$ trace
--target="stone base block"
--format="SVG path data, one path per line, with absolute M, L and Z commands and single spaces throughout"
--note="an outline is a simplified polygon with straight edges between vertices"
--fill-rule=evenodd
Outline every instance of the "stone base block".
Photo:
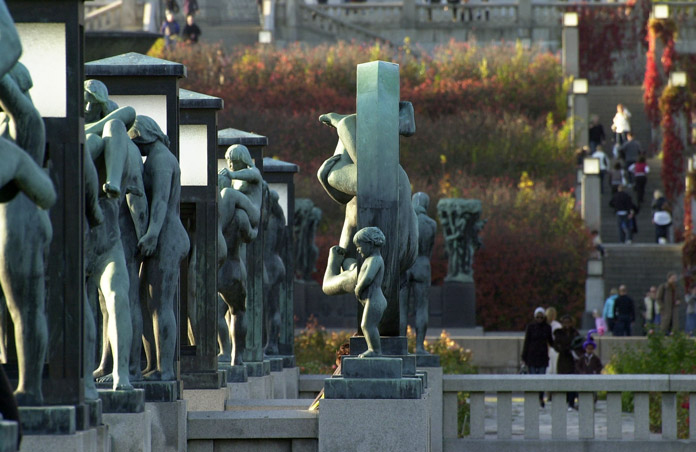
M 270 375 L 271 367 L 270 361 L 265 360 L 258 362 L 248 362 L 244 363 L 247 369 L 247 373 L 249 377 L 258 377 Z
M 187 403 L 187 411 L 220 411 L 224 410 L 225 400 L 227 399 L 229 391 L 226 385 L 224 388 L 214 389 L 184 389 L 183 394 L 184 399 Z
M 96 427 L 97 437 L 97 452 L 112 452 L 112 441 L 109 430 L 108 425 L 104 424 Z
M 143 381 L 132 383 L 135 389 L 143 389 L 145 392 L 145 402 L 173 402 L 181 398 L 181 385 L 180 381 Z
M 60 452 L 64 451 L 77 452 L 92 452 L 98 450 L 97 439 L 97 429 L 90 429 L 83 431 L 78 431 L 74 433 L 63 435 L 59 434 L 49 435 L 23 435 L 20 452 Z
M 200 372 L 182 373 L 181 376 L 184 390 L 189 389 L 219 389 L 225 386 L 226 381 L 224 380 L 226 376 L 225 372 L 216 371 L 211 372 Z
M 17 445 L 19 428 L 19 424 L 14 421 L 0 420 L 0 452 L 17 452 Z
M 283 360 L 283 367 L 286 368 L 291 368 L 296 366 L 295 361 L 295 356 L 293 355 L 284 355 L 281 357 Z
M 139 413 L 144 411 L 145 403 L 145 391 L 142 389 L 122 390 L 98 389 L 100 399 L 102 403 L 102 413 Z
M 228 383 L 240 383 L 247 382 L 248 378 L 247 367 L 244 365 L 237 365 L 233 366 L 224 364 L 218 364 L 220 370 L 225 371 L 226 380 L 224 380 Z
M 152 423 L 151 436 L 152 450 L 158 452 L 186 452 L 187 428 L 187 420 L 186 416 L 187 408 L 187 402 L 184 400 L 178 400 L 174 402 L 146 402 L 146 410 L 150 411 L 152 415 Z
M 443 452 L 443 394 L 442 390 L 443 384 L 443 371 L 442 367 L 428 367 L 419 370 L 427 373 L 429 392 L 429 397 L 431 416 L 430 415 L 431 427 L 431 450 L 434 452 Z
M 285 375 L 281 366 L 280 371 L 271 371 L 272 383 L 272 389 L 273 393 L 271 398 L 276 399 L 286 399 L 286 390 Z
M 325 399 L 420 399 L 423 393 L 423 381 L 419 378 L 382 379 L 333 377 L 325 380 Z
M 227 399 L 233 400 L 238 399 L 249 399 L 251 396 L 250 386 L 250 382 L 248 380 L 247 382 L 233 383 L 227 383 Z
M 416 365 L 418 368 L 425 367 L 423 368 L 437 367 L 441 367 L 440 360 L 440 356 L 433 354 L 429 354 L 427 355 L 416 355 Z
M 320 402 L 319 419 L 319 452 L 332 452 L 340 450 L 344 452 L 372 450 L 377 451 L 430 451 L 430 419 L 427 399 L 404 400 L 345 400 L 325 399 Z
M 282 371 L 283 365 L 283 359 L 280 357 L 268 357 L 268 359 L 270 366 L 270 371 L 273 372 L 278 372 Z
M 103 407 L 101 398 L 94 400 L 85 400 L 85 404 L 88 408 L 89 424 L 90 427 L 97 427 L 102 425 L 102 417 Z
M 273 399 L 273 378 L 270 374 L 259 377 L 249 377 L 249 397 L 252 399 Z
M 76 410 L 74 406 L 44 406 L 40 407 L 19 407 L 19 415 L 23 435 L 73 435 L 76 431 Z
M 383 355 L 408 355 L 408 347 L 407 338 L 404 336 L 385 336 L 380 338 L 381 349 Z M 367 351 L 367 346 L 364 336 L 355 336 L 350 338 L 350 355 L 358 355 L 366 351 Z
M 443 285 L 442 290 L 442 327 L 468 328 L 476 326 L 476 309 L 475 290 L 473 282 L 464 283 L 460 282 L 450 282 L 446 281 Z
M 383 378 L 398 379 L 402 377 L 402 360 L 395 358 L 378 357 L 370 358 L 359 358 L 346 356 L 342 358 L 341 367 L 341 375 L 345 378 Z
M 300 372 L 298 367 L 291 367 L 289 368 L 284 368 L 282 373 L 286 374 L 284 378 L 286 386 L 286 399 L 299 399 L 299 378 Z
M 112 452 L 152 452 L 152 413 L 148 410 L 138 413 L 103 413 L 103 421 L 109 428 L 109 432 L 112 439 Z

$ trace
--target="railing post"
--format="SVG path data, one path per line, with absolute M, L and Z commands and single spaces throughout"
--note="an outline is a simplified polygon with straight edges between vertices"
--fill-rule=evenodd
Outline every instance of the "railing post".
M 662 392 L 662 438 L 666 440 L 673 440 L 677 438 L 677 429 L 676 406 L 676 393 L 670 392 Z
M 566 392 L 553 392 L 552 395 L 553 400 L 552 405 L 552 439 L 557 440 L 567 440 L 567 417 L 565 399 L 566 401 Z
M 539 439 L 539 405 L 538 392 L 524 392 L 524 439 Z
M 138 24 L 136 24 L 136 0 L 122 0 L 121 12 L 120 23 L 120 29 L 124 29 L 129 30 L 129 29 L 138 28 Z
M 532 38 L 533 17 L 533 13 L 532 0 L 518 0 L 517 10 L 518 32 L 518 38 Z
M 621 397 L 621 392 L 611 392 L 607 394 L 607 439 L 611 440 L 618 439 L 622 439 L 622 420 Z
M 485 393 L 481 392 L 474 393 L 470 393 L 470 438 L 475 439 L 483 439 L 485 436 Z
M 298 22 L 299 8 L 296 0 L 286 0 L 285 4 L 286 10 L 285 16 L 286 20 L 287 30 L 286 36 L 288 41 L 297 41 L 297 37 L 298 35 L 297 30 Z
M 416 19 L 416 0 L 403 0 L 402 4 L 401 19 L 402 26 L 407 29 L 411 29 L 415 27 Z
M 696 393 L 689 393 L 689 437 L 692 441 L 696 439 Z
M 594 439 L 594 434 L 595 423 L 594 420 L 594 398 L 593 393 L 587 392 L 581 392 L 578 397 L 579 407 L 579 439 Z
M 649 421 L 649 393 L 634 393 L 634 440 L 648 440 L 650 436 Z
M 497 392 L 497 431 L 498 429 L 497 438 L 500 439 L 510 439 L 512 434 L 512 392 Z
M 450 439 L 458 437 L 458 392 L 443 392 L 443 438 Z

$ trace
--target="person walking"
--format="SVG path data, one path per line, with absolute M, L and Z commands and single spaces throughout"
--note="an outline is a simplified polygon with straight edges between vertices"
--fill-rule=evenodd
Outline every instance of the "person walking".
M 620 285 L 619 290 L 619 295 L 614 304 L 614 312 L 615 322 L 614 336 L 631 336 L 631 325 L 635 320 L 634 300 L 627 295 L 627 287 L 624 285 Z
M 160 34 L 164 35 L 165 42 L 165 46 L 167 50 L 172 50 L 177 40 L 180 31 L 180 27 L 174 16 L 173 12 L 170 10 L 165 10 L 165 19 L 162 23 L 160 30 Z
M 558 374 L 575 374 L 575 358 L 573 350 L 573 342 L 576 337 L 579 337 L 579 333 L 574 327 L 572 317 L 566 314 L 561 319 L 562 328 L 558 329 L 554 334 L 554 347 L 559 354 L 557 366 L 557 370 Z M 569 411 L 575 408 L 575 400 L 577 396 L 577 392 L 567 392 L 566 399 Z
M 652 216 L 652 222 L 655 227 L 655 243 L 664 244 L 668 243 L 669 229 L 672 224 L 671 209 L 669 203 L 660 190 L 655 190 L 653 196 L 654 200 L 651 206 Z
M 685 332 L 689 335 L 693 335 L 694 330 L 696 330 L 696 285 L 692 285 L 688 295 L 686 295 L 685 300 L 687 304 L 686 313 L 686 323 Z
M 198 43 L 198 40 L 201 34 L 201 30 L 195 22 L 194 14 L 188 14 L 186 17 L 186 24 L 183 29 L 181 34 L 183 39 L 185 43 L 189 44 L 193 44 Z
M 625 172 L 620 161 L 616 161 L 613 167 L 609 173 L 609 181 L 611 188 L 612 194 L 617 193 L 619 185 L 625 185 L 626 181 Z
M 637 198 L 638 207 L 640 207 L 644 199 L 645 189 L 647 182 L 647 177 L 650 169 L 644 156 L 640 156 L 637 162 L 628 167 L 628 171 L 632 176 L 634 181 L 634 185 L 633 189 L 636 194 Z
M 545 374 L 549 361 L 548 347 L 553 345 L 553 339 L 551 327 L 546 321 L 545 308 L 539 307 L 534 310 L 534 321 L 527 326 L 525 334 L 521 359 L 523 364 L 526 365 L 530 374 Z M 543 391 L 539 393 L 540 406 L 544 409 L 545 405 Z
M 679 310 L 683 294 L 680 286 L 676 272 L 671 271 L 667 275 L 667 281 L 659 286 L 657 290 L 656 300 L 660 308 L 661 317 L 660 328 L 666 334 L 673 332 L 679 331 L 680 327 Z
M 627 139 L 627 133 L 631 131 L 630 122 L 631 115 L 630 111 L 621 104 L 617 104 L 617 111 L 612 122 L 612 130 L 616 135 L 615 141 L 618 146 L 623 145 Z M 615 157 L 618 157 L 615 152 Z
M 632 165 L 637 162 L 642 153 L 642 148 L 640 142 L 636 140 L 631 132 L 627 132 L 626 136 L 627 138 L 626 142 L 619 147 L 619 155 L 624 161 L 624 168 L 628 169 Z M 631 186 L 634 182 L 632 176 L 629 170 L 628 177 L 628 181 Z
M 604 192 L 604 184 L 605 176 L 609 167 L 609 162 L 606 154 L 605 154 L 601 145 L 597 145 L 594 151 L 591 156 L 593 158 L 597 158 L 599 161 L 600 174 L 599 172 L 600 180 L 600 191 L 602 195 Z
M 557 312 L 554 307 L 550 307 L 546 309 L 546 317 L 547 323 L 551 326 L 552 334 L 558 329 L 562 327 L 561 323 L 557 319 Z M 553 347 L 549 347 L 549 365 L 547 371 L 548 374 L 557 374 L 557 364 L 558 354 Z
M 628 244 L 632 243 L 632 238 L 634 230 L 634 216 L 638 209 L 633 202 L 632 197 L 624 191 L 624 185 L 619 185 L 616 194 L 615 192 L 609 204 L 609 205 L 614 208 L 617 218 L 617 224 L 619 231 L 619 238 L 620 242 Z
M 609 331 L 613 334 L 614 329 L 615 325 L 614 310 L 614 304 L 617 297 L 618 299 L 618 292 L 617 288 L 611 288 L 609 297 L 605 301 L 603 312 L 602 316 L 604 319 Z
M 644 299 L 644 306 L 642 310 L 645 321 L 644 327 L 647 332 L 650 328 L 650 325 L 659 325 L 660 321 L 659 316 L 659 305 L 656 301 L 656 295 L 657 289 L 655 286 L 651 286 L 646 295 Z
M 599 116 L 595 114 L 591 115 L 591 120 L 590 127 L 588 131 L 589 137 L 589 145 L 592 152 L 594 153 L 599 146 L 602 146 L 606 138 L 603 126 L 599 121 Z

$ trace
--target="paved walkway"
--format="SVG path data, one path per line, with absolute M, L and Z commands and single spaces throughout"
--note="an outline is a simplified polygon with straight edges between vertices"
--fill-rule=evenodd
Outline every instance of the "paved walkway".
M 512 403 L 512 439 L 524 439 L 524 400 L 521 394 L 513 396 Z M 495 396 L 486 396 L 485 401 L 485 408 L 486 412 L 485 427 L 486 437 L 493 439 L 497 434 L 497 421 L 496 412 L 497 400 Z M 595 407 L 595 439 L 606 439 L 607 433 L 607 412 L 606 401 L 598 400 Z M 554 401 L 547 401 L 545 408 L 539 408 L 539 429 L 540 439 L 551 439 L 551 408 Z M 578 411 L 574 410 L 569 412 L 565 411 L 567 418 L 567 431 L 568 439 L 579 439 L 579 420 Z M 633 440 L 634 420 L 632 413 L 622 413 L 622 431 L 624 440 Z M 660 439 L 660 434 L 651 434 L 651 439 Z M 559 402 L 565 405 L 565 399 Z

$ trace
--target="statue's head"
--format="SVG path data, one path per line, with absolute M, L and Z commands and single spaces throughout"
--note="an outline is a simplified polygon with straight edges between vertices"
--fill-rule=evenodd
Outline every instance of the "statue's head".
M 228 164 L 233 170 L 236 170 L 253 167 L 254 163 L 246 146 L 237 144 L 238 145 L 233 145 L 228 148 L 225 154 Z
M 353 241 L 359 253 L 364 257 L 365 257 L 371 254 L 373 248 L 378 248 L 384 245 L 386 239 L 382 231 L 376 227 L 367 227 L 358 231 L 355 235 Z
M 165 146 L 169 147 L 170 142 L 166 134 L 164 134 L 155 120 L 147 116 L 141 115 L 137 115 L 134 123 L 128 132 L 128 134 L 131 139 L 140 149 L 142 153 L 146 145 L 152 144 L 158 141 L 162 142 Z
M 429 206 L 430 198 L 426 193 L 422 192 L 418 192 L 413 195 L 412 200 L 412 204 L 414 211 L 418 214 L 427 212 Z
M 103 82 L 92 79 L 84 81 L 84 98 L 85 120 L 88 123 L 95 122 L 102 118 L 104 112 L 106 112 L 108 108 L 108 90 L 106 86 Z

